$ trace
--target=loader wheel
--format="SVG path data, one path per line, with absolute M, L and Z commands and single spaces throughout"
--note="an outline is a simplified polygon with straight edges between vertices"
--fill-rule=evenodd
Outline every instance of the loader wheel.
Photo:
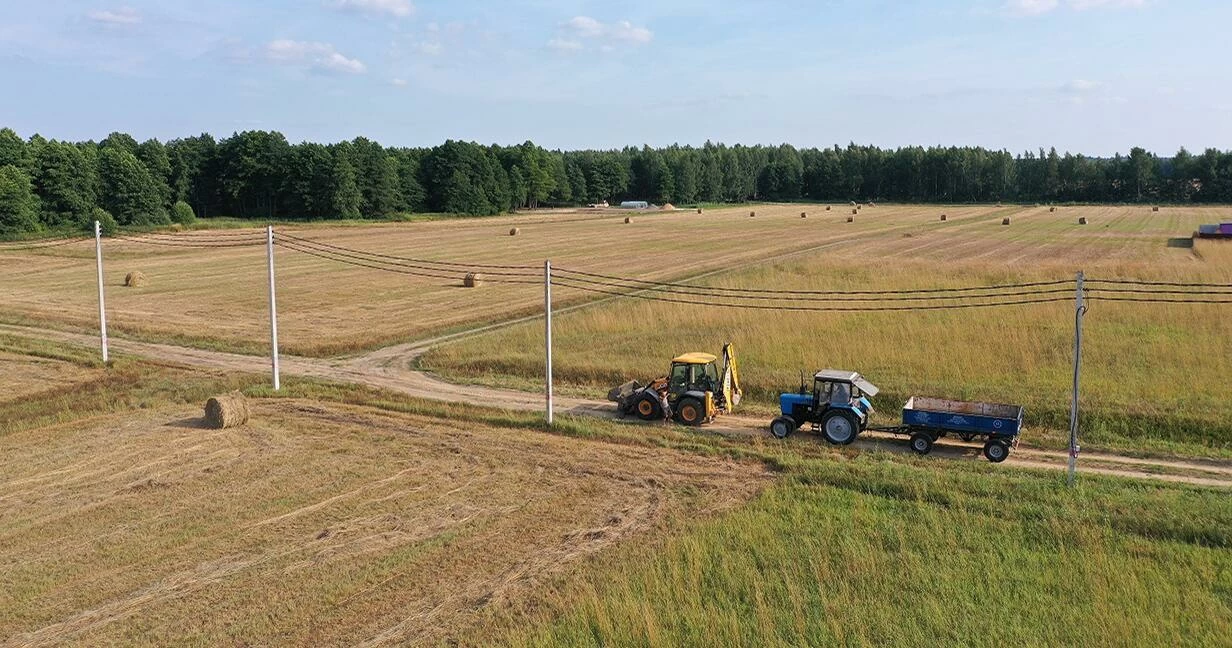
M 795 420 L 791 417 L 787 416 L 781 416 L 774 419 L 770 424 L 770 431 L 773 436 L 780 439 L 786 438 L 788 436 L 799 427 Z
M 933 440 L 931 436 L 923 432 L 917 432 L 910 437 L 910 445 L 912 450 L 921 455 L 926 455 L 931 451 L 933 444 Z
M 990 440 L 984 445 L 983 454 L 991 463 L 999 463 L 1004 461 L 1008 456 L 1010 451 L 1008 445 L 1002 441 L 998 440 Z
M 676 417 L 679 422 L 686 425 L 695 426 L 701 425 L 704 421 L 706 414 L 703 404 L 696 398 L 687 397 L 682 399 L 677 403 L 676 410 Z
M 635 409 L 637 416 L 644 421 L 652 421 L 663 417 L 660 404 L 652 397 L 645 397 L 637 402 Z
M 829 412 L 822 418 L 821 425 L 825 439 L 834 445 L 846 445 L 852 443 L 858 434 L 859 426 L 854 416 L 848 412 L 839 410 Z

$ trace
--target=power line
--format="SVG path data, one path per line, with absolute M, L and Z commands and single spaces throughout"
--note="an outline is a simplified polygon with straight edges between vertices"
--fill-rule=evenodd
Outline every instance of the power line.
M 69 239 L 48 241 L 36 242 L 26 244 L 0 245 L 0 251 L 11 251 L 32 250 L 53 248 L 93 239 L 90 237 L 78 237 Z
M 230 248 L 258 246 L 263 244 L 265 240 L 255 239 L 244 242 L 239 241 L 205 240 L 199 242 L 187 241 L 175 241 L 163 239 L 145 238 L 137 238 L 115 235 L 113 239 L 134 243 L 168 247 L 191 248 Z
M 1109 297 L 1094 295 L 1088 298 L 1092 300 L 1118 302 L 1149 303 L 1194 304 L 1232 304 L 1232 298 L 1226 299 L 1185 299 L 1163 298 L 1129 297 Z M 1193 293 L 1199 295 L 1202 293 Z
M 276 241 L 275 244 L 281 247 L 315 257 L 348 265 L 407 275 L 438 279 L 458 280 L 461 270 L 435 269 L 436 272 L 449 272 L 454 274 L 436 274 L 419 270 L 400 267 L 393 268 L 375 264 L 390 262 L 376 261 L 329 251 L 314 250 L 289 241 Z M 489 279 L 485 274 L 485 279 L 496 283 L 537 285 L 542 282 L 536 280 L 521 280 L 498 277 Z
M 1058 297 L 977 303 L 934 305 L 896 306 L 829 307 L 741 304 L 684 300 L 635 292 L 629 293 L 619 292 L 569 283 L 568 279 L 554 279 L 552 284 L 584 291 L 621 297 L 629 297 L 651 301 L 692 305 L 755 310 L 801 312 L 873 312 L 908 311 L 950 310 L 1060 302 L 1071 301 L 1070 297 Z
M 539 266 L 529 265 L 509 265 L 473 263 L 450 261 L 439 261 L 371 252 L 303 238 L 277 231 L 276 236 L 283 237 L 301 243 L 357 254 L 374 257 L 418 264 L 449 266 L 465 269 L 479 268 L 484 269 L 507 270 L 535 270 Z
M 740 293 L 819 296 L 842 295 L 890 295 L 983 292 L 998 291 L 1012 289 L 1058 286 L 1071 284 L 1073 280 L 1059 280 L 985 286 L 974 286 L 950 288 L 916 289 L 872 291 L 849 290 L 845 291 L 793 290 L 716 287 L 679 283 L 626 278 L 596 273 L 560 268 L 555 270 L 561 274 L 595 278 L 618 282 L 639 284 L 643 286 L 666 287 L 702 290 L 734 294 Z
M 301 239 L 294 239 L 293 244 L 324 253 L 376 264 L 389 265 L 429 272 L 458 272 L 475 270 L 475 268 L 460 263 L 458 268 L 450 267 L 437 267 L 398 260 L 385 260 L 380 257 L 398 259 L 387 255 L 373 255 L 360 251 L 340 251 L 347 249 L 336 246 L 319 246 L 312 242 Z M 485 275 L 501 277 L 538 277 L 540 274 L 527 271 L 512 272 L 493 270 L 494 271 L 484 270 Z
M 1200 283 L 1167 282 L 1159 281 L 1131 280 L 1098 279 L 1087 279 L 1085 283 L 1096 283 L 1147 286 L 1181 287 L 1220 288 L 1232 289 L 1232 284 Z
M 803 296 L 772 294 L 735 295 L 712 291 L 710 287 L 696 286 L 686 289 L 670 286 L 640 286 L 598 281 L 579 277 L 565 276 L 567 280 L 597 286 L 620 289 L 652 292 L 656 291 L 693 297 L 709 297 L 722 299 L 783 302 L 894 302 L 949 301 L 983 299 L 1000 299 L 1012 297 L 1071 294 L 1073 288 L 1060 288 L 1045 290 L 1008 291 L 996 293 L 925 295 L 906 295 L 878 296 L 874 295 L 852 296 L 843 292 L 827 293 L 817 293 L 818 296 Z

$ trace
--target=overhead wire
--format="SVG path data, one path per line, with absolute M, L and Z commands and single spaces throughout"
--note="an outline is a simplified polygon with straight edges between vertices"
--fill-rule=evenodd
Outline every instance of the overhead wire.
M 1059 286 L 1074 283 L 1071 279 L 994 285 L 920 289 L 884 290 L 837 290 L 833 291 L 813 290 L 793 290 L 699 286 L 695 284 L 628 278 L 570 269 L 566 267 L 554 267 L 552 272 L 567 275 L 572 275 L 647 286 L 693 289 L 702 289 L 718 292 L 736 294 L 741 293 L 813 296 L 846 295 L 889 295 L 988 292 L 1015 289 Z
M 456 280 L 463 273 L 463 269 L 435 268 L 424 268 L 417 266 L 387 261 L 374 260 L 351 254 L 312 248 L 296 242 L 276 239 L 275 244 L 281 247 L 319 258 L 349 265 L 401 274 L 428 278 Z M 485 273 L 484 280 L 496 283 L 538 285 L 542 280 L 509 278 L 503 275 L 489 277 Z
M 437 265 L 465 269 L 506 270 L 528 271 L 540 269 L 535 265 L 520 265 L 473 263 L 453 261 L 441 261 L 371 252 L 303 238 L 282 232 L 276 232 L 276 238 L 284 238 L 301 243 L 334 250 L 378 258 L 423 265 Z

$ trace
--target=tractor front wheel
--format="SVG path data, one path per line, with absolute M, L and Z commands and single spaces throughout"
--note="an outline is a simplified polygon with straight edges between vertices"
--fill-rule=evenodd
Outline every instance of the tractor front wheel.
M 774 419 L 770 425 L 770 431 L 773 436 L 780 439 L 785 438 L 798 428 L 798 425 L 792 417 L 786 416 L 781 416 Z
M 661 420 L 663 417 L 661 406 L 653 396 L 644 396 L 635 404 L 635 412 L 640 419 L 646 421 Z
M 854 441 L 859 431 L 859 425 L 855 416 L 848 412 L 840 410 L 828 412 L 822 419 L 821 424 L 824 437 L 831 443 L 837 445 L 848 445 Z
M 676 408 L 676 417 L 679 422 L 686 425 L 695 426 L 701 425 L 704 421 L 706 417 L 705 409 L 701 401 L 695 398 L 689 397 L 685 397 L 678 402 Z

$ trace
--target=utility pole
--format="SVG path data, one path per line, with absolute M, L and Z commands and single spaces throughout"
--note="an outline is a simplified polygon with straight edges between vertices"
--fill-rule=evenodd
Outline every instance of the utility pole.
M 545 339 L 546 371 L 546 422 L 550 427 L 553 423 L 553 386 L 552 333 L 551 279 L 551 260 L 545 260 L 544 269 Z
M 267 246 L 269 293 L 269 302 L 271 337 L 271 351 L 273 386 L 275 391 L 280 390 L 280 381 L 278 333 L 276 306 L 274 251 L 274 234 L 271 224 L 267 229 Z
M 1068 485 L 1072 487 L 1074 483 L 1079 449 L 1078 438 L 1079 416 L 1079 393 L 1081 362 L 1082 336 L 1082 326 L 1086 308 L 1084 301 L 1084 273 L 1080 270 L 1076 276 L 1075 329 L 1073 376 L 1073 387 L 1070 418 L 1070 430 L 1068 472 Z
M 94 224 L 96 247 L 97 280 L 101 345 L 102 362 L 107 363 L 109 359 L 107 328 L 105 310 L 105 296 L 103 274 L 103 268 L 101 244 L 101 227 L 100 222 L 96 220 Z

